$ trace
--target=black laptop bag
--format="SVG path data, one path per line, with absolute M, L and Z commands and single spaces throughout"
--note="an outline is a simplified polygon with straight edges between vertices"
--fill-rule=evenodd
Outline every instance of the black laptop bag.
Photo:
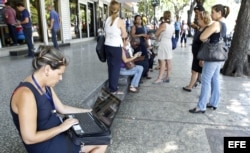
M 74 144 L 79 145 L 83 144 L 84 142 L 84 145 L 109 145 L 111 142 L 112 134 L 111 136 L 111 131 L 109 130 L 105 131 L 107 132 L 95 134 L 87 136 L 82 137 L 78 137 L 72 129 L 71 129 L 67 131 L 67 133 L 70 138 Z

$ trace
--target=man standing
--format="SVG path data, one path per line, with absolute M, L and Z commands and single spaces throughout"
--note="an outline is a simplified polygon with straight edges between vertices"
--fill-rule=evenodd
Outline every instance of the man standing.
M 52 38 L 52 40 L 54 48 L 58 49 L 59 47 L 58 48 L 57 38 L 57 34 L 60 29 L 60 18 L 58 14 L 54 9 L 53 6 L 49 5 L 48 8 L 48 9 L 50 12 L 50 25 L 49 30 L 51 30 Z
M 16 29 L 16 11 L 11 7 L 9 2 L 6 2 L 5 5 L 5 9 L 4 13 L 5 21 L 8 27 L 9 33 L 10 36 L 13 42 L 12 46 L 13 45 L 19 45 L 17 44 Z
M 175 28 L 175 38 L 177 44 L 178 42 L 180 34 L 181 24 L 181 22 L 179 20 L 179 15 L 178 17 L 177 15 L 176 20 L 174 24 Z
M 28 11 L 24 6 L 24 4 L 19 2 L 19 3 L 16 4 L 16 6 L 17 10 L 21 12 L 20 17 L 20 21 L 17 21 L 19 22 L 17 23 L 22 25 L 25 38 L 26 44 L 27 42 L 28 49 L 28 53 L 27 57 L 33 57 L 34 55 L 34 49 L 32 39 L 32 25 L 30 17 L 30 13 Z

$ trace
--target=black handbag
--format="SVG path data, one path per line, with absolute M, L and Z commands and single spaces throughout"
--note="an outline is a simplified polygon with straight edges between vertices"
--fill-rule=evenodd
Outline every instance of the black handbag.
M 105 40 L 105 36 L 103 35 L 101 35 L 97 37 L 96 54 L 97 52 L 98 57 L 101 62 L 106 62 L 106 56 L 104 44 Z
M 215 43 L 210 43 L 209 40 L 208 40 L 202 44 L 201 49 L 200 47 L 199 51 L 197 55 L 197 57 L 199 60 L 208 61 L 225 61 L 228 57 L 228 48 L 225 43 L 223 39 L 224 38 L 220 38 L 219 42 Z
M 203 42 L 202 46 L 201 46 L 197 55 L 197 59 L 205 61 L 223 61 L 227 60 L 228 56 L 228 52 L 229 50 L 224 41 L 220 31 L 220 38 L 218 42 L 216 43 L 210 43 L 210 39 L 206 40 L 208 41 Z M 221 25 L 221 22 L 220 23 Z

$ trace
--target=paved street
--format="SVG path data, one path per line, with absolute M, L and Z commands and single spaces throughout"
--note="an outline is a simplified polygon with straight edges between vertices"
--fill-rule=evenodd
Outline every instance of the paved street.
M 150 73 L 153 79 L 144 81 L 138 94 L 129 93 L 121 105 L 118 113 L 111 128 L 113 137 L 112 142 L 108 149 L 107 153 L 223 153 L 223 136 L 246 136 L 250 137 L 250 82 L 249 78 L 237 78 L 225 76 L 221 76 L 221 101 L 219 107 L 216 111 L 211 110 L 207 110 L 205 114 L 192 114 L 188 112 L 188 109 L 195 107 L 197 103 L 200 91 L 200 86 L 194 89 L 190 93 L 182 90 L 182 87 L 188 84 L 191 74 L 191 66 L 192 58 L 191 47 L 189 44 L 186 49 L 178 47 L 174 52 L 173 63 L 173 69 L 170 82 L 157 85 L 152 84 L 158 74 L 157 69 Z M 70 58 L 70 63 L 64 75 L 63 81 L 58 84 L 55 89 L 62 101 L 73 106 L 85 106 L 82 102 L 93 90 L 107 79 L 107 69 L 106 65 L 98 61 L 95 51 L 95 41 L 91 41 L 80 44 L 73 44 L 69 47 L 62 48 L 63 52 Z M 0 114 L 0 153 L 25 153 L 23 145 L 13 124 L 9 110 L 9 101 L 11 93 L 18 83 L 28 75 L 32 71 L 31 64 L 31 60 L 23 57 L 0 57 L 0 64 L 1 75 L 0 80 L 0 97 L 1 101 Z

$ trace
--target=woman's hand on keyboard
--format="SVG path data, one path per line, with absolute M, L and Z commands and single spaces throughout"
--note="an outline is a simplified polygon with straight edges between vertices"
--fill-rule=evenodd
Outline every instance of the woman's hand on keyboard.
M 67 130 L 73 126 L 74 125 L 79 123 L 79 121 L 77 119 L 73 118 L 69 118 L 65 120 L 64 121 L 60 126 L 60 128 L 62 129 L 62 133 L 63 132 Z

